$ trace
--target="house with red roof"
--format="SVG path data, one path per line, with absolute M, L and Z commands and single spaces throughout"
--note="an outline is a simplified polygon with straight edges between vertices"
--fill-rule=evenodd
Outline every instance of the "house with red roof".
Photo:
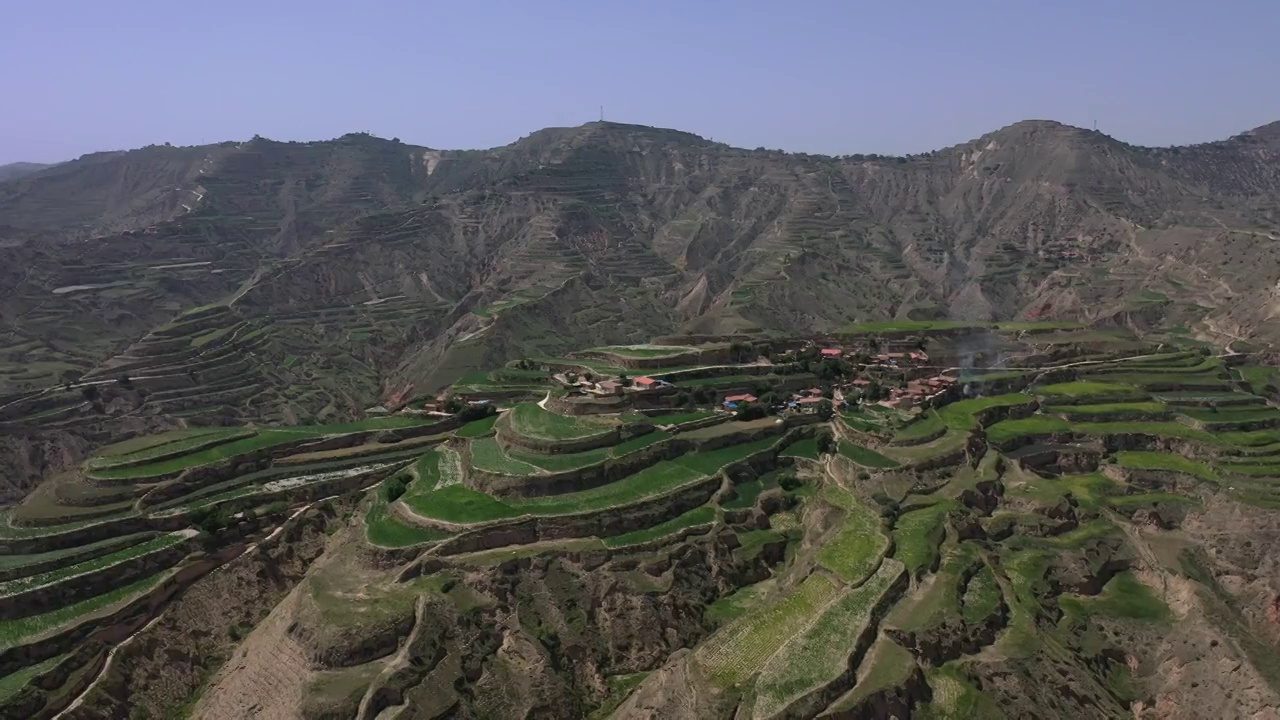
M 640 377 L 636 377 L 633 382 L 635 386 L 641 389 L 651 389 L 658 386 L 658 381 L 646 376 L 642 376 Z
M 724 404 L 737 404 L 745 402 L 749 403 L 757 401 L 757 397 L 748 393 L 746 394 L 740 394 L 727 396 L 724 400 Z
M 838 348 L 825 348 L 820 351 L 823 358 L 838 358 L 843 355 L 843 351 Z

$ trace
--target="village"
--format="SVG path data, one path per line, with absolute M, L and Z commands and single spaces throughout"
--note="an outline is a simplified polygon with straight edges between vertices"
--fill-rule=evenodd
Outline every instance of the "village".
M 722 412 L 783 415 L 837 412 L 844 408 L 868 403 L 901 410 L 932 406 L 958 390 L 958 378 L 953 372 L 933 366 L 924 347 L 883 348 L 864 345 L 846 346 L 806 340 L 783 352 L 762 352 L 745 362 L 688 368 L 652 367 L 637 375 L 582 372 L 566 369 L 552 373 L 552 378 L 570 397 L 601 398 L 632 396 L 635 401 L 649 400 L 655 404 L 710 405 Z M 815 380 L 811 386 L 789 388 L 805 376 Z

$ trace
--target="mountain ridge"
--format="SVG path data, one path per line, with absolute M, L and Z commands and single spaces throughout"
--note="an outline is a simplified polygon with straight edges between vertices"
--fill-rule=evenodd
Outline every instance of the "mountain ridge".
M 504 146 L 482 150 L 443 150 L 355 133 L 325 142 L 278 142 L 263 138 L 188 148 L 156 147 L 86 156 L 0 185 L 0 330 L 13 348 L 0 355 L 0 398 L 60 385 L 63 377 L 122 367 L 141 341 L 187 311 L 226 304 L 266 340 L 255 350 L 272 366 L 259 383 L 192 404 L 196 415 L 291 421 L 355 416 L 364 408 L 430 394 L 476 367 L 595 345 L 646 341 L 655 335 L 834 331 L 848 324 L 880 319 L 1061 320 L 1180 332 L 1213 342 L 1280 340 L 1280 207 L 1280 155 L 1272 150 L 1273 123 L 1223 141 L 1172 149 L 1131 147 L 1098 131 L 1030 119 L 930 153 L 899 157 L 810 155 L 735 148 L 686 132 L 610 122 L 541 130 Z M 162 422 L 171 404 L 142 401 L 128 412 Z

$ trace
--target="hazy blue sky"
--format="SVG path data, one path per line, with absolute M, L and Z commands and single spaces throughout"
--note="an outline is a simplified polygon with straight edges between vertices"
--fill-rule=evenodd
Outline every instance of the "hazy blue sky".
M 87 152 L 162 143 L 189 144 L 262 135 L 278 139 L 319 139 L 361 130 L 443 149 L 503 145 L 544 126 L 578 124 L 595 118 L 602 103 L 609 119 L 683 129 L 733 144 L 827 153 L 923 151 L 961 142 L 1020 119 L 1044 118 L 1098 128 L 1125 141 L 1146 144 L 1188 143 L 1224 137 L 1280 118 L 1280 2 L 1273 0 L 894 1 L 662 0 L 385 2 L 192 0 L 4 1 L 0 25 L 0 162 L 62 160 Z

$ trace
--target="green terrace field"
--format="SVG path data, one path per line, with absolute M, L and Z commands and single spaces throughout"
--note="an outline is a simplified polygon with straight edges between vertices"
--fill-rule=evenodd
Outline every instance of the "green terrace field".
M 611 431 L 614 426 L 595 418 L 566 416 L 546 410 L 533 403 L 523 403 L 512 409 L 508 416 L 514 432 L 527 437 L 555 440 L 568 440 L 594 436 Z
M 612 446 L 577 453 L 547 454 L 525 451 L 513 448 L 505 450 L 507 457 L 518 463 L 522 463 L 533 468 L 532 472 L 558 472 L 578 469 L 598 464 L 612 458 L 619 458 L 670 438 L 671 434 L 660 431 L 653 431 L 630 439 Z
M 90 476 L 102 480 L 134 481 L 176 473 L 186 469 L 208 465 L 242 455 L 292 442 L 306 441 L 332 435 L 379 430 L 403 429 L 428 426 L 432 421 L 406 417 L 383 417 L 360 422 L 328 425 L 269 428 L 253 431 L 251 435 L 201 449 L 199 445 L 192 446 L 192 452 L 161 460 L 124 468 L 94 467 L 95 460 L 90 461 Z M 111 459 L 118 462 L 120 455 Z M 242 430 L 236 437 L 244 435 Z
M 461 419 L 400 414 L 324 425 L 249 425 L 178 430 L 116 442 L 48 478 L 0 522 L 0 595 L 21 608 L 0 622 L 0 646 L 12 659 L 0 684 L 0 715 L 13 714 L 6 698 L 51 699 L 50 718 L 71 700 L 116 702 L 119 676 L 155 681 L 133 652 L 117 653 L 100 692 L 61 692 L 100 672 L 102 658 L 121 638 L 79 655 L 88 625 L 129 605 L 139 645 L 164 657 L 165 635 L 191 606 L 148 624 L 174 603 L 205 596 L 179 586 L 233 556 L 247 571 L 211 577 L 237 612 L 200 619 L 210 661 L 165 679 L 198 715 L 270 658 L 246 638 L 256 618 L 275 617 L 309 660 L 306 717 L 394 712 L 398 706 L 499 718 L 528 673 L 545 713 L 599 718 L 638 705 L 653 717 L 719 715 L 762 720 L 780 717 L 985 717 L 997 709 L 1008 717 L 1128 715 L 1153 692 L 1140 668 L 1167 668 L 1177 636 L 1161 579 L 1174 576 L 1199 604 L 1176 608 L 1224 642 L 1195 648 L 1211 664 L 1252 662 L 1246 629 L 1219 579 L 1238 572 L 1239 547 L 1265 547 L 1266 513 L 1280 510 L 1280 412 L 1258 393 L 1276 377 L 1258 356 L 1219 358 L 1186 340 L 1054 322 L 973 323 L 906 319 L 862 323 L 842 337 L 790 338 L 747 331 L 740 317 L 718 335 L 673 336 L 655 343 L 596 347 L 587 358 L 528 358 L 486 371 L 473 362 L 505 350 L 477 335 L 473 356 L 449 359 L 454 385 L 411 400 L 464 408 Z M 682 390 L 596 397 L 552 376 L 576 368 L 614 377 L 649 372 L 607 364 L 690 366 L 695 353 L 712 350 L 719 364 L 729 340 L 777 363 L 836 343 L 854 355 L 925 346 L 937 368 L 822 364 L 823 385 L 850 394 L 867 377 L 885 391 L 983 352 L 977 379 L 910 412 L 866 402 L 829 419 L 762 405 L 733 412 L 717 405 L 728 387 L 784 398 L 817 375 L 753 374 L 761 365 L 717 364 L 714 377 L 678 380 Z M 788 253 L 856 220 L 803 193 L 792 201 L 826 210 L 778 231 Z M 159 352 L 174 332 L 204 337 L 224 330 L 197 314 L 147 341 Z M 490 299 L 488 332 L 533 314 Z M 903 260 L 876 239 L 870 266 L 889 274 Z M 290 345 L 275 373 L 301 373 L 308 350 Z M 514 642 L 533 641 L 538 663 L 512 665 Z M 297 585 L 298 601 L 273 608 L 260 601 Z M 733 308 L 766 299 L 769 285 L 757 284 Z M 677 670 L 663 668 L 675 646 L 691 651 Z M 638 632 L 615 612 L 636 614 L 652 632 Z M 466 393 L 495 392 L 492 403 L 468 404 Z M 148 717 L 180 716 L 175 705 L 152 708 Z M 66 663 L 67 677 L 34 678 Z M 548 340 L 539 351 L 574 354 Z M 518 639 L 499 624 L 518 618 Z M 273 419 L 303 417 L 284 407 Z M 153 694 L 130 686 L 131 701 Z M 231 332 L 207 340 L 215 350 Z
M 697 351 L 697 348 L 681 346 L 634 345 L 630 346 L 605 346 L 591 349 L 595 352 L 605 353 L 630 358 L 638 358 L 642 359 L 670 357 Z
M 6 650 L 42 635 L 71 625 L 76 622 L 146 593 L 160 583 L 171 572 L 165 570 L 126 585 L 116 587 L 39 615 L 34 615 L 17 619 L 0 621 L 0 650 Z
M 608 537 L 603 540 L 606 547 L 622 547 L 650 542 L 673 535 L 681 531 L 697 526 L 706 525 L 716 521 L 716 510 L 710 506 L 701 506 L 672 519 L 646 529 Z
M 895 468 L 900 464 L 896 461 L 870 449 L 847 441 L 841 440 L 838 445 L 838 453 L 842 456 L 847 458 L 855 463 L 871 468 L 882 469 Z
M 1041 386 L 1034 389 L 1034 393 L 1046 399 L 1047 403 L 1064 402 L 1087 404 L 1097 404 L 1103 402 L 1117 402 L 1145 400 L 1150 397 L 1149 393 L 1137 387 L 1113 382 L 1085 381 L 1075 381 Z

